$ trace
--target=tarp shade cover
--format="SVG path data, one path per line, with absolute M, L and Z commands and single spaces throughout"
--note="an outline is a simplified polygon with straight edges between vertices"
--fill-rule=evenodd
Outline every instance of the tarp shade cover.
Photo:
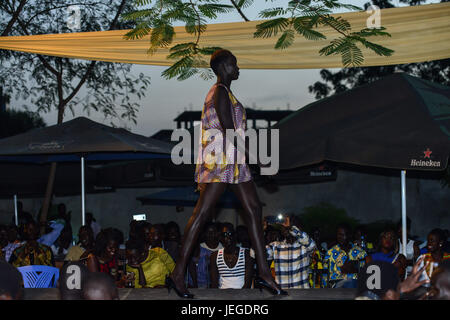
M 392 37 L 372 37 L 368 40 L 394 50 L 394 54 L 390 57 L 379 56 L 368 49 L 362 48 L 365 60 L 362 66 L 373 66 L 415 63 L 450 58 L 450 2 L 443 3 L 384 9 L 381 10 L 381 26 L 385 27 Z M 240 68 L 247 69 L 302 69 L 343 68 L 341 56 L 319 56 L 319 50 L 330 44 L 331 40 L 341 35 L 329 27 L 321 27 L 317 30 L 322 32 L 328 39 L 317 41 L 306 40 L 303 36 L 297 35 L 292 46 L 284 50 L 275 50 L 274 46 L 278 37 L 254 39 L 253 34 L 256 30 L 255 26 L 263 21 L 210 24 L 201 39 L 200 46 L 218 46 L 231 50 L 237 57 Z M 153 56 L 147 53 L 149 46 L 149 36 L 139 40 L 126 40 L 122 37 L 128 30 L 22 36 L 0 37 L 0 49 L 36 53 L 44 55 L 112 62 L 168 66 L 172 65 L 174 61 L 166 59 L 169 49 L 159 49 Z M 366 22 L 370 15 L 363 11 L 335 14 L 349 21 L 352 26 L 352 31 L 358 31 L 367 27 Z M 175 27 L 176 37 L 173 44 L 196 41 L 193 35 L 186 33 L 184 27 Z
M 279 152 L 281 169 L 290 169 L 327 161 L 331 161 L 365 166 L 409 170 L 443 170 L 447 167 L 450 150 L 450 87 L 424 80 L 402 73 L 396 73 L 366 85 L 311 103 L 285 118 L 271 128 L 279 130 Z
M 34 162 L 39 163 L 57 161 L 79 161 L 81 155 L 91 156 L 90 160 L 98 160 L 102 161 L 113 160 L 126 160 L 143 158 L 170 157 L 172 145 L 168 143 L 129 132 L 124 129 L 114 128 L 95 122 L 84 117 L 79 117 L 58 125 L 35 129 L 30 131 L 0 140 L 0 161 L 19 162 Z

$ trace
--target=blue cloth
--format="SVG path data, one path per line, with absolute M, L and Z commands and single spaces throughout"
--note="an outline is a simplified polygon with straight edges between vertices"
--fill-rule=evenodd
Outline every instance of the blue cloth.
M 428 252 L 427 247 L 423 247 L 425 248 L 420 249 L 420 255 L 424 254 Z
M 58 238 L 61 232 L 64 228 L 65 224 L 62 220 L 57 220 L 51 222 L 50 226 L 53 230 L 49 233 L 44 235 L 38 239 L 38 243 L 44 244 L 50 247 L 51 247 Z
M 382 261 L 390 263 L 392 263 L 394 259 L 395 259 L 397 255 L 393 252 L 390 252 L 386 254 L 381 252 L 377 252 L 372 254 L 371 255 L 372 261 Z

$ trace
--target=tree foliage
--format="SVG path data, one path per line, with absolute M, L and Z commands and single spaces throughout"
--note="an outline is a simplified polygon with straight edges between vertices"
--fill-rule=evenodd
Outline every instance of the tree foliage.
M 77 109 L 87 112 L 96 111 L 103 113 L 106 118 L 125 123 L 122 119 L 136 123 L 138 104 L 133 97 L 143 98 L 151 80 L 143 74 L 135 77 L 130 72 L 132 66 L 128 64 L 90 61 L 45 56 L 28 53 L 0 50 L 0 58 L 2 66 L 0 70 L 0 81 L 8 95 L 27 100 L 40 112 L 48 112 L 55 109 L 58 111 L 58 123 L 62 122 L 68 109 L 74 115 Z M 130 24 L 120 20 L 120 14 L 128 12 L 131 8 L 127 0 L 33 0 L 23 1 L 5 0 L 0 3 L 0 32 L 9 35 L 29 35 L 111 30 L 129 28 Z M 80 29 L 71 29 L 67 19 L 76 14 L 70 10 L 70 6 L 77 6 L 80 11 Z M 79 96 L 80 91 L 84 97 Z
M 170 1 L 158 0 L 135 0 L 134 4 L 137 10 L 123 15 L 124 20 L 134 22 L 134 28 L 125 35 L 125 39 L 139 39 L 150 34 L 150 41 L 149 54 L 153 54 L 160 48 L 170 48 L 168 59 L 175 59 L 173 65 L 163 72 L 163 76 L 168 79 L 176 77 L 180 80 L 187 79 L 193 75 L 198 74 L 207 79 L 213 76 L 208 67 L 207 59 L 211 53 L 220 47 L 201 47 L 200 42 L 201 35 L 207 30 L 207 21 L 216 19 L 221 15 L 236 10 L 244 20 L 249 21 L 242 10 L 254 4 L 253 0 L 228 1 L 212 0 L 174 0 Z M 258 17 L 268 20 L 257 25 L 254 34 L 254 38 L 263 38 L 278 37 L 274 45 L 274 50 L 287 50 L 294 42 L 296 36 L 301 36 L 309 40 L 321 40 L 326 39 L 325 35 L 315 29 L 320 26 L 326 26 L 332 28 L 339 37 L 332 39 L 329 45 L 321 49 L 318 53 L 325 56 L 334 55 L 341 55 L 343 67 L 358 66 L 363 63 L 364 58 L 360 47 L 364 47 L 382 56 L 391 56 L 394 51 L 372 42 L 367 39 L 378 36 L 391 36 L 383 27 L 376 29 L 364 29 L 357 32 L 352 32 L 350 23 L 341 17 L 336 17 L 331 15 L 334 9 L 363 10 L 356 6 L 341 3 L 336 0 L 291 0 L 283 7 L 278 7 L 262 10 Z M 174 23 L 179 22 L 184 23 L 186 32 L 193 36 L 192 42 L 171 46 L 175 35 Z
M 28 111 L 8 110 L 0 111 L 0 139 L 18 134 L 23 133 L 32 129 L 36 128 L 45 127 L 45 122 L 36 112 Z

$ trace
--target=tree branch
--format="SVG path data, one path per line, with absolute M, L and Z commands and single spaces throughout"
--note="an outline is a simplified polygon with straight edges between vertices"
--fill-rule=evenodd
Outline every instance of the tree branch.
M 23 8 L 28 0 L 21 0 L 18 7 L 12 16 L 12 17 L 5 29 L 2 33 L 1 36 L 7 36 L 10 32 L 11 31 L 14 24 L 17 20 Z
M 244 20 L 248 22 L 249 21 L 250 21 L 244 14 L 240 8 L 239 7 L 234 0 L 230 0 L 231 2 L 238 12 L 242 17 Z

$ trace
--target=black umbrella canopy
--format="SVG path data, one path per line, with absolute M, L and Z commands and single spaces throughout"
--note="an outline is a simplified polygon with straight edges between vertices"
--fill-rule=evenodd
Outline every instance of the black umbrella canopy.
M 402 73 L 396 73 L 382 79 L 307 105 L 276 124 L 272 129 L 279 129 L 280 137 L 280 169 L 289 169 L 319 163 L 325 160 L 367 166 L 408 170 L 442 170 L 447 167 L 450 150 L 450 87 L 430 82 Z
M 111 153 L 153 153 L 170 155 L 171 151 L 172 145 L 155 139 L 145 137 L 141 135 L 134 134 L 124 129 L 110 127 L 93 121 L 84 117 L 79 117 L 69 121 L 57 125 L 31 130 L 25 133 L 6 138 L 0 140 L 0 156 L 7 156 L 59 155 L 68 154 Z

